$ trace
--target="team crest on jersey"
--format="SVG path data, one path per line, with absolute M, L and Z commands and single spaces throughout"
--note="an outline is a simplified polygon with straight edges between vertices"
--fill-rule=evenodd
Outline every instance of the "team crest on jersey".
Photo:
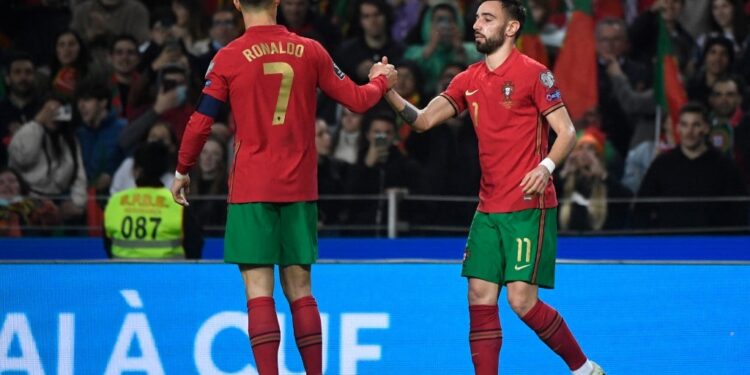
M 204 76 L 204 78 L 208 78 L 207 77 L 214 67 L 214 63 L 213 59 L 210 63 Z
M 503 87 L 503 105 L 507 108 L 511 108 L 512 106 L 512 95 L 514 91 L 514 86 L 513 82 L 509 81 L 505 81 Z
M 548 89 L 552 88 L 554 86 L 555 82 L 554 76 L 553 76 L 552 72 L 548 71 L 546 71 L 540 75 L 540 80 L 543 85 Z
M 334 72 L 340 80 L 343 80 L 345 78 L 345 74 L 334 62 L 333 64 Z

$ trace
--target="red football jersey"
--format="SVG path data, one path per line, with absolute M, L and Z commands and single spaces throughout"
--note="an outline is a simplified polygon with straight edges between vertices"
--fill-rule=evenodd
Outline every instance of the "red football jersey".
M 479 144 L 481 177 L 479 211 L 490 213 L 512 212 L 532 208 L 549 208 L 558 205 L 552 182 L 547 185 L 544 195 L 525 199 L 520 184 L 524 176 L 538 165 L 548 154 L 549 125 L 545 119 L 546 115 L 563 106 L 559 90 L 555 84 L 552 73 L 544 66 L 514 49 L 504 63 L 492 72 L 483 61 L 472 65 L 453 79 L 446 91 L 441 94 L 454 106 L 457 114 L 468 109 L 476 131 Z
M 249 27 L 245 34 L 220 50 L 209 65 L 202 99 L 185 132 L 178 159 L 178 172 L 185 173 L 193 166 L 209 133 L 212 119 L 205 114 L 215 112 L 216 107 L 229 100 L 236 125 L 236 131 L 233 151 L 235 155 L 229 178 L 229 203 L 260 202 L 290 202 L 318 200 L 317 173 L 317 154 L 315 144 L 315 119 L 318 87 L 330 97 L 356 112 L 363 112 L 376 104 L 387 89 L 386 77 L 379 77 L 366 85 L 358 86 L 341 72 L 319 42 L 290 33 L 283 25 Z

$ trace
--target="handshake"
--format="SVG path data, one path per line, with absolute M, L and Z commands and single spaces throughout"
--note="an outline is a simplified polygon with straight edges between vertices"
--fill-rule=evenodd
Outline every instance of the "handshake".
M 385 55 L 380 62 L 374 64 L 370 69 L 368 76 L 369 80 L 372 80 L 377 77 L 381 75 L 385 76 L 387 78 L 388 88 L 392 88 L 397 83 L 398 77 L 398 73 L 394 65 L 388 63 L 388 59 Z

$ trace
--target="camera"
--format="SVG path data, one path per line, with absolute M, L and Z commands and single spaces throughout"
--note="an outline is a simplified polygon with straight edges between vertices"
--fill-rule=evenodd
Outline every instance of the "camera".
M 389 142 L 387 133 L 385 132 L 377 132 L 374 137 L 374 143 L 376 147 L 381 148 L 385 148 L 389 146 Z

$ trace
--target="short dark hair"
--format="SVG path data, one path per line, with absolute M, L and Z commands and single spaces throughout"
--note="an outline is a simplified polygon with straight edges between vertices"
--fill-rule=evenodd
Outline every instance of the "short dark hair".
M 29 53 L 21 51 L 18 51 L 11 53 L 8 59 L 7 60 L 7 64 L 6 64 L 8 73 L 10 71 L 10 67 L 16 62 L 23 61 L 28 61 L 32 63 L 32 65 L 35 65 L 32 57 Z
M 111 41 L 110 48 L 110 53 L 114 53 L 115 46 L 120 42 L 123 41 L 128 41 L 132 43 L 136 48 L 136 51 L 138 51 L 139 44 L 136 38 L 133 36 L 129 34 L 121 34 L 117 36 Z
M 265 6 L 269 5 L 272 1 L 273 0 L 240 0 L 240 4 L 244 7 L 258 7 Z
M 722 46 L 727 52 L 729 59 L 729 68 L 733 65 L 735 57 L 734 45 L 732 41 L 727 38 L 723 36 L 716 36 L 710 38 L 706 41 L 703 49 L 702 60 L 704 60 L 710 48 L 716 45 Z
M 517 39 L 520 35 L 524 25 L 527 14 L 527 9 L 523 5 L 522 1 L 518 0 L 486 0 L 482 2 L 491 1 L 499 1 L 503 10 L 504 10 L 510 19 L 519 22 L 520 26 L 517 32 L 514 36 Z
M 702 103 L 696 102 L 689 102 L 682 106 L 679 112 L 680 117 L 686 113 L 690 113 L 699 114 L 707 125 L 710 123 L 708 109 Z
M 745 82 L 742 77 L 735 75 L 723 75 L 716 79 L 710 88 L 711 88 L 712 93 L 715 86 L 719 84 L 729 82 L 733 82 L 736 86 L 738 90 L 739 95 L 744 98 L 746 96 L 745 90 L 745 86 L 746 88 Z
M 101 79 L 88 78 L 81 81 L 76 85 L 75 94 L 75 99 L 92 99 L 90 98 L 101 100 L 103 99 L 108 101 L 111 100 L 112 94 L 111 88 Z
M 161 142 L 148 142 L 140 145 L 136 150 L 134 156 L 134 167 L 140 168 L 141 172 L 136 180 L 136 186 L 146 186 L 159 187 L 163 186 L 161 180 L 161 176 L 169 170 L 169 152 L 166 146 Z

